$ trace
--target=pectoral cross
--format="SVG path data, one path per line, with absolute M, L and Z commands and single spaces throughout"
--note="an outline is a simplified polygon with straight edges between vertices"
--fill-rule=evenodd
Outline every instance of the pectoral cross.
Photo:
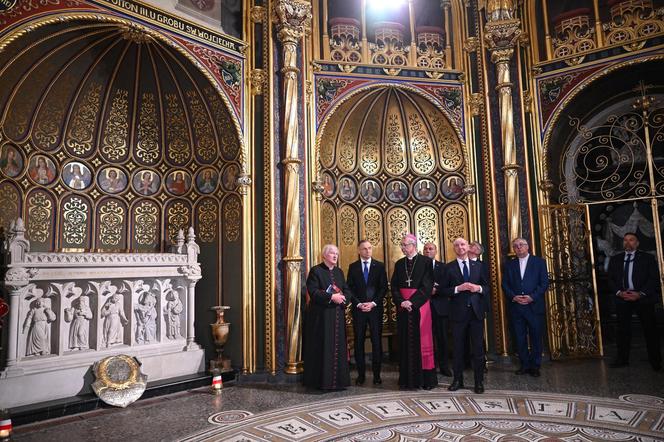
M 410 286 L 412 281 L 413 280 L 409 278 L 409 279 L 406 280 L 406 281 L 408 285 L 409 288 Z

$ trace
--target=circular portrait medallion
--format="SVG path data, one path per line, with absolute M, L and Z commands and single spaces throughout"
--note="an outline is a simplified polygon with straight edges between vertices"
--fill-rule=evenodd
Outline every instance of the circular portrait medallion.
M 196 186 L 199 192 L 205 194 L 209 194 L 215 191 L 219 180 L 219 175 L 217 171 L 212 168 L 208 167 L 200 170 L 196 177 Z
M 409 193 L 407 185 L 401 181 L 393 181 L 387 184 L 386 195 L 387 199 L 392 202 L 397 204 L 402 203 L 408 198 Z
M 335 183 L 333 178 L 331 174 L 325 171 L 322 175 L 322 195 L 327 198 L 331 198 L 335 191 Z
M 28 175 L 35 184 L 46 185 L 52 184 L 57 176 L 55 164 L 50 158 L 44 155 L 35 155 L 30 159 L 28 169 Z
M 340 179 L 339 184 L 339 194 L 340 198 L 346 201 L 350 201 L 356 198 L 357 194 L 357 187 L 355 181 L 349 177 L 345 176 Z
M 176 170 L 168 174 L 166 178 L 165 183 L 167 191 L 174 195 L 179 196 L 183 195 L 190 190 L 191 186 L 191 177 L 187 171 L 181 170 Z
M 369 179 L 362 182 L 360 186 L 360 194 L 363 200 L 369 203 L 374 203 L 378 201 L 382 196 L 382 192 L 380 187 L 377 181 Z
M 464 180 L 461 176 L 454 175 L 443 178 L 441 185 L 441 192 L 446 199 L 451 200 L 456 200 L 460 198 L 463 194 Z
M 83 163 L 77 161 L 73 161 L 64 165 L 62 173 L 62 179 L 65 185 L 74 190 L 83 190 L 90 186 L 92 179 L 92 175 L 88 166 Z
M 428 179 L 423 179 L 416 182 L 413 188 L 413 195 L 416 200 L 423 202 L 428 202 L 434 199 L 436 194 L 437 188 L 436 184 L 432 181 Z
M 239 175 L 239 167 L 235 164 L 230 164 L 224 171 L 222 175 L 222 185 L 225 190 L 231 191 L 236 189 L 237 185 L 237 179 Z
M 5 144 L 0 152 L 0 169 L 7 177 L 14 178 L 21 174 L 24 164 L 24 160 L 17 147 L 11 144 Z
M 161 182 L 161 177 L 155 172 L 148 169 L 137 170 L 132 179 L 132 186 L 137 193 L 144 196 L 151 196 L 158 192 Z
M 105 192 L 112 194 L 120 193 L 125 190 L 128 184 L 128 179 L 126 173 L 121 169 L 114 167 L 107 167 L 100 170 L 97 177 L 97 181 L 100 188 Z

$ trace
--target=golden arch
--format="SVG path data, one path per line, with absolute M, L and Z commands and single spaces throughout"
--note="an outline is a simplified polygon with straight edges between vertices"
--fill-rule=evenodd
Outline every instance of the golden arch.
M 232 109 L 233 108 L 225 92 L 221 87 L 217 79 L 177 41 L 157 31 L 127 19 L 100 12 L 92 13 L 60 13 L 34 19 L 27 22 L 21 27 L 8 33 L 0 38 L 0 51 L 4 50 L 6 46 L 23 36 L 43 26 L 69 21 L 79 20 L 95 22 L 102 22 L 120 24 L 144 33 L 169 45 L 191 62 L 210 83 L 215 89 L 219 97 L 223 102 L 234 126 L 240 147 L 240 163 L 245 174 L 250 170 L 250 166 L 247 162 L 248 154 L 241 125 Z

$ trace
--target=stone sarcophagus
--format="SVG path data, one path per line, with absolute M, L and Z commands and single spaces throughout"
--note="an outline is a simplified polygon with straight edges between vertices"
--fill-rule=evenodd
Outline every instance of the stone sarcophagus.
M 202 275 L 198 261 L 199 247 L 195 241 L 194 230 L 190 227 L 186 240 L 181 230 L 171 253 L 57 253 L 31 252 L 22 219 L 18 219 L 11 227 L 5 245 L 7 265 L 1 282 L 10 308 L 9 315 L 4 319 L 2 352 L 0 356 L 0 408 L 12 407 L 89 393 L 94 380 L 90 370 L 94 362 L 111 355 L 124 354 L 136 357 L 142 364 L 141 370 L 151 381 L 204 372 L 204 352 L 194 339 L 194 313 L 195 285 Z

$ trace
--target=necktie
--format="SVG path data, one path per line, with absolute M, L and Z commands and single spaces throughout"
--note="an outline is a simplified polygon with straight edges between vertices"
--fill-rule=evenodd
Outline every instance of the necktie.
M 626 254 L 625 257 L 624 265 L 623 278 L 623 289 L 629 289 L 629 273 L 630 265 L 633 260 L 633 255 L 631 254 Z
M 465 259 L 463 262 L 462 260 L 463 267 L 462 272 L 463 270 L 463 274 L 464 282 L 469 282 L 470 278 L 469 271 Z
M 363 273 L 365 284 L 369 283 L 368 282 L 368 273 L 369 275 L 368 262 L 366 261 L 364 261 L 364 266 Z

